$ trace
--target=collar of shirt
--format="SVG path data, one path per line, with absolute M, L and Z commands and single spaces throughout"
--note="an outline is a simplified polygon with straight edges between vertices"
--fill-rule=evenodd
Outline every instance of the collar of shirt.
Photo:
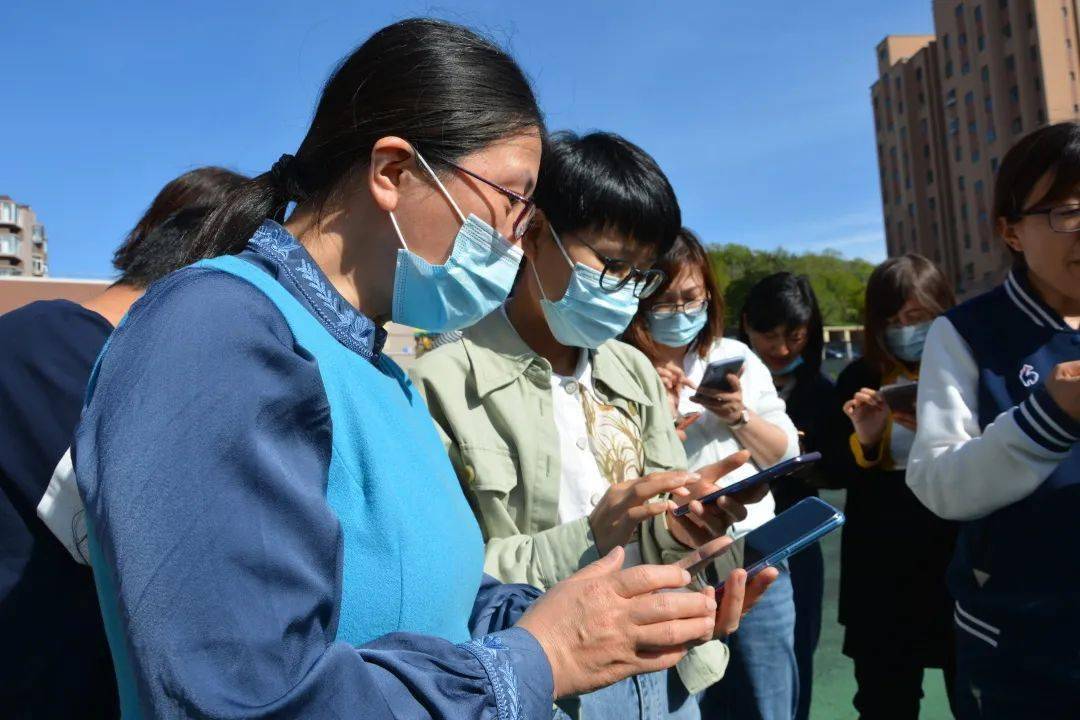
M 249 241 L 245 255 L 249 261 L 257 259 L 296 297 L 305 305 L 331 335 L 348 348 L 373 363 L 380 357 L 387 335 L 385 330 L 346 301 L 337 291 L 304 247 L 281 225 L 271 220 L 265 220 Z
M 476 381 L 477 393 L 482 398 L 497 390 L 510 384 L 523 375 L 538 383 L 549 383 L 553 371 L 550 363 L 532 350 L 518 334 L 504 312 L 493 312 L 465 331 L 465 347 Z M 611 394 L 624 400 L 651 407 L 652 401 L 624 365 L 605 343 L 591 353 L 591 372 L 595 390 L 599 384 Z

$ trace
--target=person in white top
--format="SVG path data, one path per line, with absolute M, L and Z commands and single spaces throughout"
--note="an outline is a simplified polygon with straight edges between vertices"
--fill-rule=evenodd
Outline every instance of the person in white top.
M 654 363 L 668 391 L 674 419 L 683 439 L 691 469 L 709 465 L 743 449 L 750 450 L 752 461 L 725 475 L 723 484 L 729 484 L 798 454 L 798 435 L 765 365 L 744 343 L 723 337 L 723 299 L 714 279 L 706 251 L 692 232 L 684 228 L 657 266 L 668 278 L 652 297 L 641 300 L 640 310 L 623 338 L 643 351 Z M 702 705 L 703 717 L 727 711 L 740 718 L 791 719 L 797 707 L 798 673 L 794 650 L 794 607 L 791 580 L 784 571 L 729 641 L 732 668 L 725 682 L 711 687 Z M 733 358 L 744 361 L 740 373 L 727 375 L 732 391 L 723 392 L 697 387 L 708 363 Z M 733 524 L 732 533 L 738 538 L 773 518 L 775 505 L 771 494 L 749 507 L 746 518 Z

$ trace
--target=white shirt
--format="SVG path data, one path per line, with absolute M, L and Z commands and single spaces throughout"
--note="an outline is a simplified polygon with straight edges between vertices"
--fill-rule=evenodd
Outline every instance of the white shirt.
M 561 466 L 560 489 L 558 507 L 558 520 L 560 524 L 574 521 L 591 514 L 610 485 L 601 474 L 594 455 L 582 402 L 581 392 L 591 392 L 592 382 L 590 358 L 588 352 L 582 351 L 577 366 L 571 375 L 566 376 L 553 373 L 551 379 L 554 418 L 559 438 Z
M 758 415 L 761 419 L 782 429 L 788 438 L 788 446 L 781 460 L 797 456 L 799 448 L 797 432 L 786 412 L 785 402 L 778 395 L 770 372 L 764 364 L 744 343 L 728 338 L 723 338 L 715 343 L 704 360 L 695 352 L 689 353 L 684 360 L 683 369 L 687 377 L 696 384 L 702 380 L 706 366 L 711 362 L 738 357 L 744 358 L 744 368 L 740 378 L 744 406 Z M 729 427 L 715 415 L 689 398 L 697 391 L 684 387 L 680 394 L 679 413 L 701 412 L 703 416 L 687 428 L 685 446 L 690 468 L 695 469 L 718 462 L 743 448 Z M 745 520 L 732 526 L 731 534 L 737 539 L 775 517 L 775 502 L 770 492 L 760 502 L 747 506 L 748 514 Z M 720 485 L 726 486 L 757 473 L 759 468 L 751 461 L 720 479 Z

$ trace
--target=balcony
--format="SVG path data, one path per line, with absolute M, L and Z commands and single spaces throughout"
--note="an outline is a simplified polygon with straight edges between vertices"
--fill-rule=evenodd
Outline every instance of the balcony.
M 5 227 L 14 228 L 18 230 L 22 229 L 18 207 L 14 201 L 6 200 L 0 200 L 0 227 Z
M 22 262 L 20 256 L 21 239 L 17 236 L 10 233 L 0 234 L 0 257 L 13 258 L 16 263 Z
M 47 237 L 44 226 L 39 224 L 35 224 L 32 229 L 31 239 L 35 245 L 42 246 L 46 243 Z

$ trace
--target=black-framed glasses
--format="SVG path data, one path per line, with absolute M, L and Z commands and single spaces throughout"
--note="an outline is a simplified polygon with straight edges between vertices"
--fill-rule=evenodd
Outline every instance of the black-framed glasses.
M 669 317 L 681 312 L 690 315 L 695 315 L 707 310 L 710 297 L 707 296 L 703 298 L 694 299 L 683 302 L 668 302 L 655 304 L 650 310 L 650 314 L 656 317 Z
M 1022 216 L 1047 215 L 1051 229 L 1056 232 L 1063 233 L 1072 233 L 1080 231 L 1080 204 L 1071 204 L 1048 209 L 1027 211 L 1018 213 Z
M 534 201 L 531 197 L 527 197 L 487 179 L 480 175 L 446 159 L 439 157 L 439 160 L 454 169 L 491 187 L 510 199 L 523 204 L 522 209 L 513 223 L 512 230 L 514 239 L 521 240 L 529 229 L 536 213 L 536 207 Z
M 599 282 L 601 289 L 608 293 L 615 293 L 631 282 L 635 283 L 633 293 L 636 298 L 643 299 L 652 295 L 659 288 L 666 278 L 665 273 L 658 269 L 639 270 L 629 262 L 623 259 L 607 256 L 600 252 L 590 244 L 579 239 L 581 243 L 593 253 L 602 263 L 604 267 Z

